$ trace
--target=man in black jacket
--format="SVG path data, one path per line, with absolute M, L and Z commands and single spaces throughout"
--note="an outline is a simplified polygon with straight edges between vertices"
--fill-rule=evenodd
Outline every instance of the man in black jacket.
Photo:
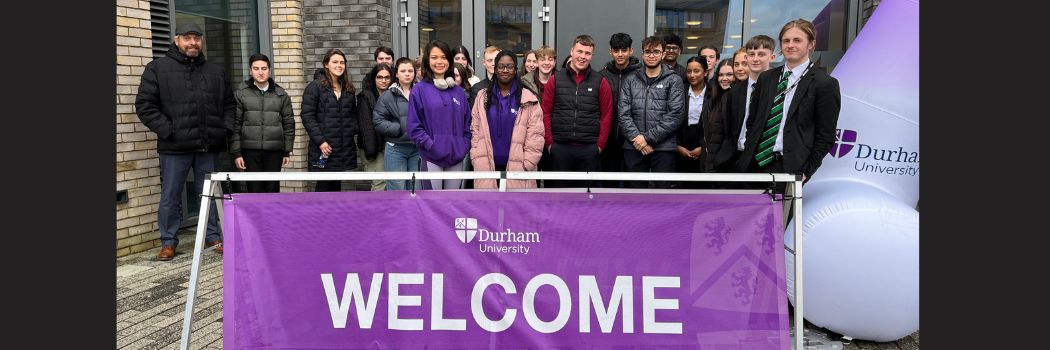
M 737 168 L 760 173 L 785 173 L 801 175 L 804 183 L 809 180 L 820 166 L 834 143 L 841 104 L 841 95 L 838 81 L 823 69 L 815 66 L 809 56 L 815 50 L 816 30 L 812 23 L 802 18 L 786 23 L 780 33 L 780 43 L 785 65 L 764 72 L 759 75 L 745 124 L 747 129 L 744 149 L 737 161 Z M 785 187 L 781 182 L 777 189 Z
M 664 54 L 665 44 L 662 38 L 650 36 L 642 42 L 644 68 L 627 76 L 621 84 L 618 106 L 618 117 L 625 140 L 622 144 L 627 172 L 675 172 L 676 131 L 684 124 L 686 114 L 682 112 L 685 107 L 685 90 L 684 83 L 673 70 L 662 62 Z M 668 188 L 671 182 L 661 181 L 649 184 L 644 181 L 632 181 L 631 186 L 637 188 Z
M 143 124 L 157 135 L 157 149 L 160 158 L 161 196 L 158 211 L 158 223 L 162 247 L 157 258 L 164 261 L 173 259 L 178 241 L 176 233 L 181 223 L 181 202 L 187 173 L 191 167 L 194 172 L 194 198 L 203 191 L 203 182 L 206 175 L 215 171 L 219 152 L 227 150 L 227 137 L 232 134 L 236 103 L 227 75 L 221 67 L 206 60 L 202 50 L 203 31 L 195 24 L 187 21 L 177 24 L 173 46 L 165 55 L 150 62 L 143 71 L 136 101 L 136 112 Z M 215 251 L 222 252 L 216 207 L 211 206 L 207 228 L 206 242 L 208 247 L 219 245 Z
M 623 150 L 620 146 L 623 142 L 623 135 L 620 130 L 617 116 L 617 105 L 619 101 L 619 87 L 624 78 L 642 67 L 641 62 L 633 56 L 632 39 L 627 33 L 616 33 L 611 36 L 609 53 L 612 58 L 601 72 L 602 76 L 608 81 L 612 91 L 613 101 L 613 117 L 607 143 L 613 147 L 606 147 L 600 156 L 601 160 L 601 172 L 619 172 L 624 170 Z M 603 181 L 602 187 L 620 187 L 620 181 Z

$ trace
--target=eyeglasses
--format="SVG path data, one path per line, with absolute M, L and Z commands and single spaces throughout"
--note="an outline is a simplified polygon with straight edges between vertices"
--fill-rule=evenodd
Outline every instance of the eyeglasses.
M 680 47 L 674 46 L 666 46 L 666 51 L 669 52 L 678 52 L 682 49 Z
M 378 76 L 374 79 L 379 80 L 391 80 L 391 77 L 389 76 Z
M 649 56 L 657 56 L 663 54 L 663 51 L 653 50 L 644 50 L 643 53 L 644 55 Z
M 513 65 L 497 65 L 496 68 L 497 70 L 506 71 L 511 71 L 515 69 L 517 67 Z

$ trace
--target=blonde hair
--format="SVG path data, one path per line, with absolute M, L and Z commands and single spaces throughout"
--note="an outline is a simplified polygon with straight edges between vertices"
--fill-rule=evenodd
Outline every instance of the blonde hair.
M 786 31 L 792 28 L 797 28 L 806 34 L 810 42 L 816 42 L 816 31 L 813 23 L 807 20 L 799 18 L 800 19 L 792 20 L 785 24 L 780 32 L 778 39 L 782 41 L 784 35 Z
M 540 49 L 535 50 L 536 56 L 537 54 L 537 59 L 542 59 L 548 57 L 556 58 L 556 51 L 552 48 L 550 46 L 544 45 L 539 48 Z

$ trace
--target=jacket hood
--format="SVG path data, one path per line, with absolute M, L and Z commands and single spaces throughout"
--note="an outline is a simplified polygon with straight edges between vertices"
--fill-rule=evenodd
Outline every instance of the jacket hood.
M 177 61 L 182 64 L 193 64 L 198 65 L 203 64 L 206 60 L 205 54 L 202 50 L 197 57 L 192 58 L 179 51 L 178 47 L 174 43 L 168 48 L 170 49 L 166 52 L 166 56 L 176 60 Z
M 323 77 L 326 73 L 324 68 L 317 68 L 314 73 L 313 75 L 313 79 L 319 79 Z
M 633 71 L 642 67 L 640 60 L 633 56 L 628 57 L 628 63 L 624 70 L 621 71 L 616 65 L 614 60 L 609 61 L 606 65 L 606 69 L 613 73 L 618 74 L 625 73 L 629 73 Z
M 528 103 L 539 103 L 538 98 L 534 92 L 525 86 L 521 87 L 521 92 L 520 105 L 524 105 Z
M 399 83 L 394 81 L 388 89 L 388 91 L 393 91 L 393 95 L 394 94 L 403 98 L 408 99 L 408 97 L 404 95 L 404 93 L 401 88 Z
M 660 74 L 656 77 L 652 79 L 652 83 L 665 79 L 666 77 L 676 75 L 676 73 L 673 69 L 666 65 L 660 63 L 659 68 L 660 66 L 661 70 Z M 638 69 L 635 74 L 636 74 L 640 77 L 644 83 L 647 78 L 645 71 L 645 69 Z
M 283 89 L 280 85 L 275 82 L 272 77 L 268 79 L 268 91 L 275 91 L 279 88 Z M 254 80 L 254 79 L 250 77 L 244 81 L 245 85 L 245 88 L 251 87 L 255 87 Z

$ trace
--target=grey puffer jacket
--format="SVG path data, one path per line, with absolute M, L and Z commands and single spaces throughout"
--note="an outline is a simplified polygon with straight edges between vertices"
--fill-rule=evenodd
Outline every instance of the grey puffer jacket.
M 639 135 L 643 135 L 647 143 L 657 151 L 674 151 L 676 147 L 676 132 L 684 122 L 685 94 L 684 84 L 680 77 L 672 70 L 660 64 L 661 72 L 657 77 L 647 81 L 644 68 L 636 70 L 621 82 L 617 112 L 621 132 L 624 137 L 623 149 L 634 149 L 631 139 Z
M 385 137 L 385 141 L 389 143 L 415 145 L 407 133 L 408 98 L 396 82 L 387 91 L 382 94 L 376 102 L 373 114 L 373 120 L 376 132 Z
M 268 151 L 283 151 L 286 156 L 291 155 L 295 133 L 295 123 L 291 99 L 284 89 L 274 82 L 271 77 L 268 88 L 265 92 L 259 90 L 251 78 L 245 82 L 246 86 L 235 91 L 234 95 L 237 102 L 237 107 L 235 115 L 234 132 L 231 137 L 230 146 L 230 153 L 237 157 L 241 156 L 241 149 Z

